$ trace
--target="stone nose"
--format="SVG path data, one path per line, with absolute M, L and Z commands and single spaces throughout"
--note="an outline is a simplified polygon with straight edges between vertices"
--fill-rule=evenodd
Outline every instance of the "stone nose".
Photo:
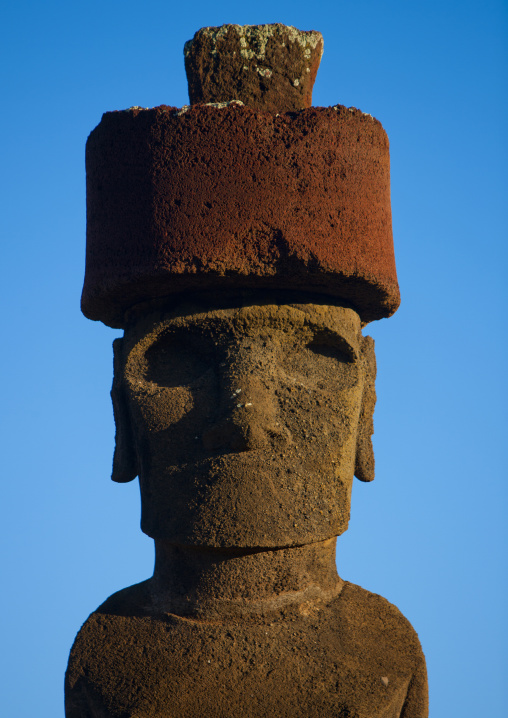
M 274 443 L 287 443 L 287 436 L 278 423 L 274 380 L 269 376 L 257 376 L 254 370 L 245 371 L 245 366 L 242 371 L 225 371 L 221 379 L 221 395 L 216 421 L 203 432 L 203 443 L 206 450 L 223 450 L 233 452 L 241 452 L 263 448 Z

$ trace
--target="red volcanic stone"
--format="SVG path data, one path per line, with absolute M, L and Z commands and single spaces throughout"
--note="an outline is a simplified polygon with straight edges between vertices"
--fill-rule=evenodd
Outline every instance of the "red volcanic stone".
M 183 291 L 246 288 L 294 289 L 320 293 L 346 301 L 356 309 L 364 322 L 389 316 L 397 309 L 400 300 L 395 267 L 391 224 L 388 139 L 379 121 L 351 107 L 311 108 L 296 113 L 270 114 L 232 103 L 227 107 L 197 106 L 180 110 L 166 106 L 107 113 L 88 139 L 86 151 L 87 187 L 87 247 L 82 309 L 86 316 L 114 327 L 123 327 L 125 312 L 137 303 Z
M 184 56 L 191 104 L 225 102 L 236 99 L 251 107 L 275 113 L 306 108 L 312 106 L 312 91 L 323 50 L 323 39 L 321 33 L 313 31 L 300 31 L 293 27 L 280 24 L 250 26 L 228 25 L 201 28 L 185 45 Z

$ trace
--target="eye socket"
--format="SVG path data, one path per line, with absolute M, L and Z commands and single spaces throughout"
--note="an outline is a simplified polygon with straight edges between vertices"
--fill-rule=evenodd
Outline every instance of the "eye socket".
M 213 353 L 209 344 L 203 337 L 187 334 L 181 334 L 176 332 L 166 334 L 161 337 L 146 351 L 145 358 L 147 367 L 145 375 L 146 380 L 165 387 L 174 387 L 190 385 L 198 379 L 210 369 L 213 363 Z
M 305 345 L 295 346 L 283 356 L 283 366 L 286 373 L 296 381 L 308 387 L 318 387 L 324 384 L 335 387 L 352 385 L 356 380 L 355 357 L 352 350 L 347 343 L 316 336 L 312 341 Z
M 317 340 L 308 344 L 306 348 L 316 355 L 328 359 L 345 363 L 350 363 L 354 362 L 354 354 L 348 345 L 344 343 L 342 344 L 325 342 Z

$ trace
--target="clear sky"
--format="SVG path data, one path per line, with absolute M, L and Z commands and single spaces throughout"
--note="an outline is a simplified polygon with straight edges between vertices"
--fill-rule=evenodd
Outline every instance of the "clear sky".
M 73 637 L 88 614 L 112 592 L 150 576 L 153 565 L 152 541 L 140 532 L 138 482 L 120 486 L 109 481 L 114 431 L 109 395 L 112 372 L 111 342 L 120 333 L 85 319 L 79 309 L 85 254 L 85 140 L 107 110 L 163 104 L 180 106 L 188 102 L 182 52 L 184 42 L 204 25 L 280 22 L 324 33 L 325 50 L 315 87 L 314 105 L 352 105 L 380 119 L 391 142 L 393 227 L 403 305 L 394 317 L 371 325 L 378 356 L 378 403 L 375 420 L 376 480 L 372 485 L 355 482 L 350 530 L 338 540 L 338 566 L 341 576 L 384 596 L 399 607 L 418 631 L 428 662 L 432 718 L 506 716 L 507 628 L 506 316 L 507 304 L 507 85 L 508 5 L 500 0 L 409 2 L 405 0 L 259 1 L 255 3 L 106 0 L 25 2 L 5 3 L 0 11 L 1 135 L 1 275 L 3 346 L 1 353 L 3 483 L 1 627 L 2 714 L 10 718 L 63 717 L 63 675 Z

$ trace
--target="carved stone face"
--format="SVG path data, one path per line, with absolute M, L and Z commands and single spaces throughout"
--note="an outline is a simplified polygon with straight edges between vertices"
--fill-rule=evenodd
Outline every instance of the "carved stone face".
M 360 319 L 352 309 L 307 304 L 303 305 L 259 305 L 202 312 L 180 308 L 178 314 L 156 312 L 132 325 L 116 346 L 116 375 L 113 394 L 117 424 L 117 452 L 134 448 L 130 478 L 139 473 L 142 502 L 142 529 L 147 535 L 179 544 L 218 547 L 283 547 L 323 540 L 342 533 L 347 527 L 366 368 L 362 355 Z

